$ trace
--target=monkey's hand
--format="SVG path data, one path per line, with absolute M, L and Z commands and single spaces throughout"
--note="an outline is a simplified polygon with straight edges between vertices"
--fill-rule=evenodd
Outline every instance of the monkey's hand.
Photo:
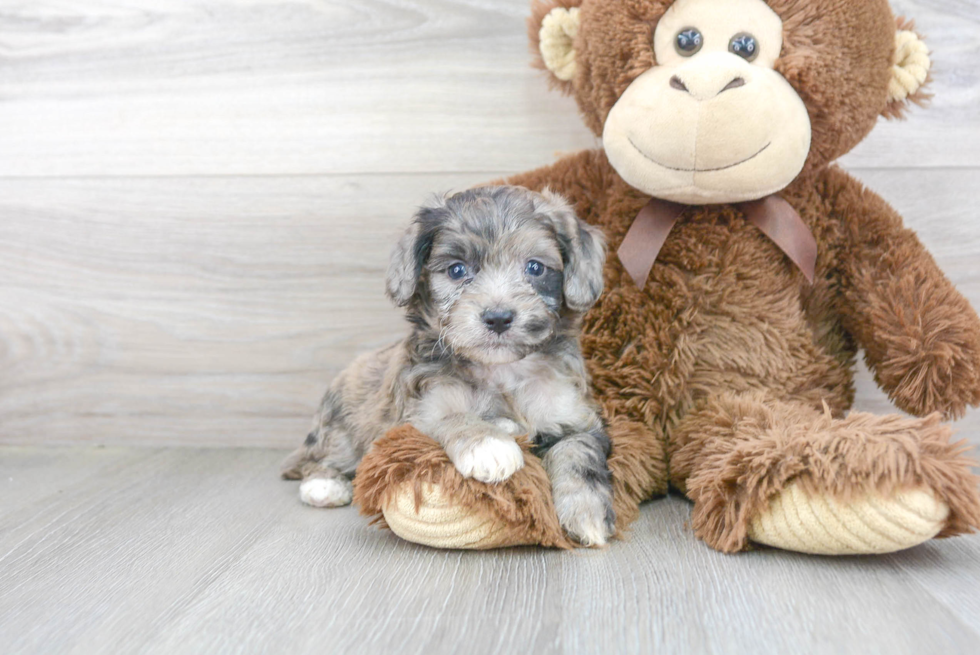
M 948 418 L 960 417 L 968 406 L 980 405 L 980 319 L 969 303 L 948 280 L 913 232 L 903 226 L 901 217 L 879 197 L 834 166 L 823 174 L 826 198 L 838 223 L 841 241 L 833 259 L 840 275 L 841 315 L 845 328 L 865 350 L 866 360 L 881 387 L 901 409 L 920 417 L 938 411 Z
M 947 418 L 961 417 L 967 406 L 980 405 L 980 320 L 966 301 L 944 277 L 926 280 L 903 276 L 879 284 L 878 291 L 870 298 L 868 319 L 875 325 L 875 344 L 866 347 L 869 359 L 875 359 L 874 368 L 877 381 L 899 407 L 919 417 L 938 410 Z

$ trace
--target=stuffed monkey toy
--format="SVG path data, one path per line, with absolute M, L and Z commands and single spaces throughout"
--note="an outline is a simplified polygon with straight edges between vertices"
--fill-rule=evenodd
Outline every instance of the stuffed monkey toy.
M 603 229 L 613 251 L 604 270 L 605 292 L 583 321 L 582 346 L 612 442 L 610 461 L 620 530 L 637 517 L 639 502 L 678 489 L 693 502 L 691 528 L 710 547 L 729 553 L 760 543 L 795 551 L 824 554 L 885 553 L 980 527 L 980 498 L 963 443 L 952 443 L 947 423 L 980 402 L 980 320 L 891 206 L 832 163 L 860 143 L 880 117 L 896 118 L 923 99 L 930 64 L 927 49 L 910 24 L 894 17 L 886 0 L 544 0 L 533 4 L 529 33 L 538 62 L 558 89 L 573 96 L 589 129 L 602 138 L 602 148 L 568 155 L 552 165 L 506 179 L 506 183 L 556 191 L 568 198 L 582 219 Z M 483 548 L 522 544 L 570 547 L 554 517 L 547 478 L 530 451 L 524 469 L 497 486 L 461 478 L 435 443 L 406 425 L 377 442 L 357 471 L 355 499 L 405 539 L 440 547 Z M 847 412 L 854 397 L 852 364 L 860 347 L 880 387 L 907 416 Z

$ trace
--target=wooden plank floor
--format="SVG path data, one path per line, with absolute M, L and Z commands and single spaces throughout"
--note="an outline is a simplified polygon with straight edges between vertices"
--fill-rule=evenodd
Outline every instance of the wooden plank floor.
M 283 451 L 259 449 L 161 449 L 0 447 L 0 642 L 5 653 L 451 653 L 583 653 L 612 652 L 703 653 L 976 653 L 980 643 L 980 604 L 976 591 L 980 562 L 980 535 L 935 542 L 896 555 L 861 558 L 819 558 L 765 549 L 729 557 L 708 549 L 685 528 L 689 503 L 676 497 L 647 503 L 628 540 L 603 551 L 556 552 L 522 548 L 484 553 L 438 551 L 412 545 L 369 525 L 353 508 L 320 511 L 299 504 L 295 484 L 276 480 L 275 467 Z

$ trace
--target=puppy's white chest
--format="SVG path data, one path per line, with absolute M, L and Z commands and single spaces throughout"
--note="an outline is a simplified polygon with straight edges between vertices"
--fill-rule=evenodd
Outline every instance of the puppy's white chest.
M 581 390 L 575 380 L 555 370 L 549 365 L 531 356 L 514 363 L 487 367 L 485 375 L 488 387 L 501 395 L 514 414 L 514 418 L 533 434 L 559 431 L 563 426 L 576 425 L 586 422 L 592 413 L 592 409 L 586 401 Z

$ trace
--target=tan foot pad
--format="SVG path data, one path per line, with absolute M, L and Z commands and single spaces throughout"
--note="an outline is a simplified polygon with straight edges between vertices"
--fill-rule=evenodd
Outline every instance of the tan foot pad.
M 451 549 L 488 549 L 514 544 L 513 535 L 508 533 L 504 525 L 481 513 L 470 511 L 446 500 L 440 487 L 423 483 L 422 492 L 422 503 L 416 513 L 414 493 L 411 484 L 404 484 L 398 490 L 382 512 L 386 523 L 395 534 L 408 541 L 436 548 Z
M 926 488 L 905 489 L 888 498 L 871 495 L 845 503 L 822 495 L 809 495 L 799 483 L 792 483 L 773 499 L 768 510 L 755 517 L 750 523 L 748 534 L 753 541 L 782 549 L 813 554 L 832 555 L 877 554 L 893 552 L 916 546 L 936 536 L 944 526 L 949 513 L 949 507 Z

